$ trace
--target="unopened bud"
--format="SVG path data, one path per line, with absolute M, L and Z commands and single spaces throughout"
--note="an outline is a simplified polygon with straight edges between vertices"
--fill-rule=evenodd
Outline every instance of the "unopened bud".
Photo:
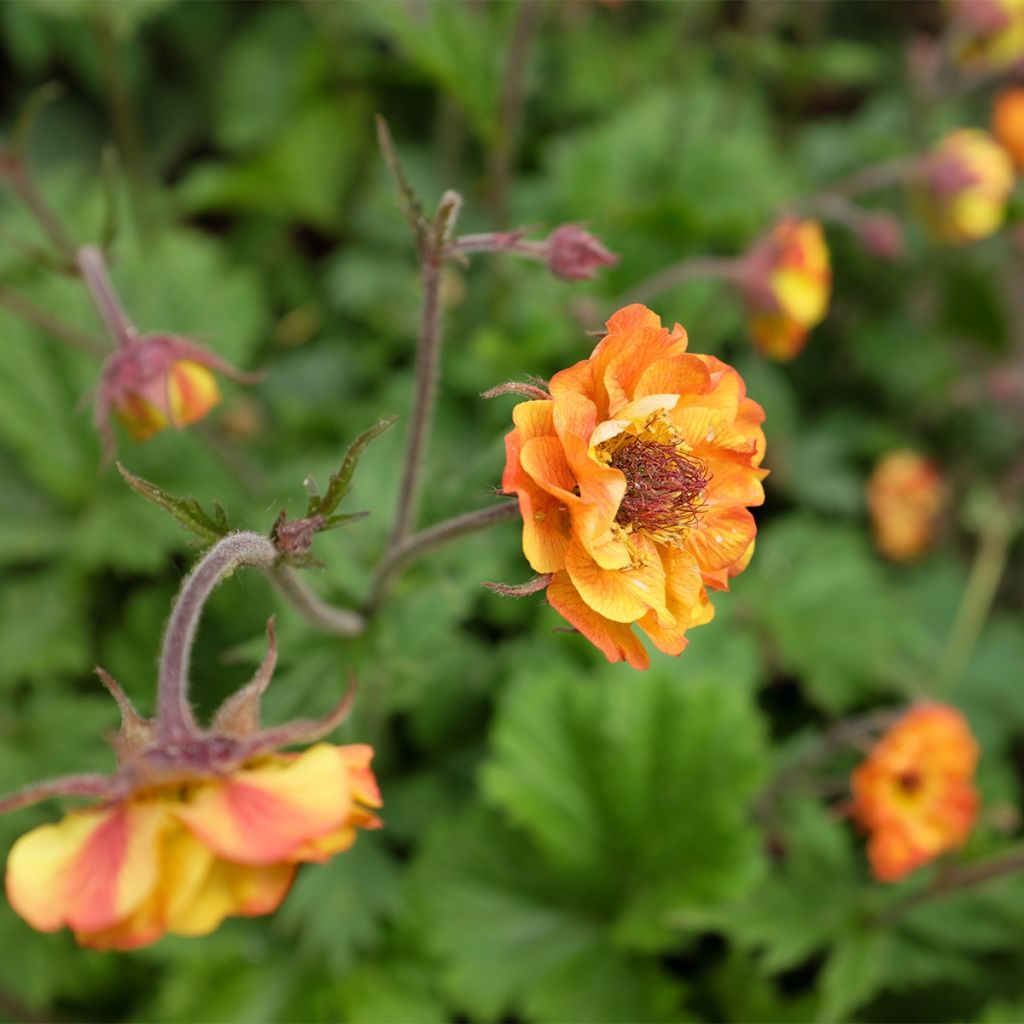
M 860 241 L 867 252 L 883 260 L 897 260 L 903 255 L 905 248 L 905 240 L 902 226 L 897 219 L 887 214 L 871 214 L 858 231 Z
M 567 280 L 579 280 L 592 279 L 600 267 L 613 266 L 618 262 L 618 256 L 610 251 L 594 236 L 576 224 L 565 224 L 556 229 L 549 237 L 547 243 L 547 262 L 552 274 Z

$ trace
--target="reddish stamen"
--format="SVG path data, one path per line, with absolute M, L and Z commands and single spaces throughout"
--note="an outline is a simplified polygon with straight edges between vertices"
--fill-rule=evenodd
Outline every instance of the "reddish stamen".
M 710 475 L 700 459 L 681 450 L 679 442 L 668 444 L 636 437 L 620 447 L 612 454 L 610 465 L 625 474 L 627 486 L 616 517 L 618 523 L 663 539 L 671 538 L 697 523 L 704 509 L 701 497 L 709 483 Z

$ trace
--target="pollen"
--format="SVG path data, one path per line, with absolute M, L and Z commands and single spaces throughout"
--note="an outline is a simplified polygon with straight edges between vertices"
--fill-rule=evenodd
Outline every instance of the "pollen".
M 633 532 L 642 532 L 658 542 L 673 545 L 681 544 L 687 532 L 698 523 L 705 509 L 704 496 L 710 480 L 710 473 L 701 459 L 686 450 L 685 442 L 663 429 L 651 430 L 649 426 L 637 435 L 621 435 L 613 441 L 608 464 L 624 474 L 627 484 L 615 521 L 622 527 Z

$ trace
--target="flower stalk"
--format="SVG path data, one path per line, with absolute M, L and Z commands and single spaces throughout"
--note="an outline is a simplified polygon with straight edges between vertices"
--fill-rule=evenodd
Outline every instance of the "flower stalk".
M 451 518 L 410 536 L 392 547 L 383 557 L 377 567 L 366 606 L 366 614 L 372 614 L 379 606 L 389 585 L 397 573 L 411 562 L 448 541 L 516 518 L 519 514 L 517 502 L 503 502 L 501 503 Z
M 103 254 L 97 246 L 81 246 L 76 255 L 75 260 L 94 303 L 112 339 L 117 347 L 124 347 L 138 339 L 138 333 L 123 307 L 112 284 Z
M 195 635 L 202 609 L 211 592 L 220 581 L 240 566 L 249 565 L 271 570 L 279 555 L 272 542 L 264 536 L 250 532 L 239 532 L 228 535 L 212 547 L 187 578 L 176 600 L 167 626 L 159 662 L 156 727 L 158 736 L 164 743 L 173 744 L 193 740 L 200 735 L 188 698 L 188 667 Z

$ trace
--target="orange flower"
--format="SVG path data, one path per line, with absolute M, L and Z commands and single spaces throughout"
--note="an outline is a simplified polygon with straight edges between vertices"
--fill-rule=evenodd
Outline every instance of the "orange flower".
M 553 376 L 549 397 L 521 403 L 513 410 L 515 429 L 507 435 L 503 491 L 519 495 L 525 555 L 546 586 L 549 603 L 613 662 L 624 659 L 637 668 L 647 668 L 649 657 L 631 625 L 635 622 L 660 650 L 676 655 L 686 647 L 685 630 L 711 620 L 713 611 L 705 586 L 727 590 L 729 578 L 744 569 L 752 554 L 756 525 L 747 507 L 762 504 L 763 410 L 747 396 L 740 374 L 714 357 L 687 353 L 687 336 L 681 325 L 668 332 L 656 314 L 640 304 L 619 310 L 607 323 L 608 332 L 589 358 Z
M 1024 87 L 1005 88 L 996 98 L 993 110 L 993 132 L 1000 143 L 1012 158 L 1018 169 L 1024 169 Z
M 933 463 L 913 451 L 903 450 L 889 453 L 877 464 L 867 484 L 867 499 L 876 546 L 885 556 L 895 561 L 911 561 L 931 547 L 940 515 L 946 503 L 946 488 L 937 469 Z
M 97 948 L 128 949 L 150 944 L 166 933 L 194 936 L 210 933 L 228 916 L 256 916 L 274 911 L 287 893 L 299 862 L 324 861 L 353 844 L 356 828 L 380 825 L 372 810 L 381 804 L 369 763 L 372 753 L 369 747 L 319 744 L 296 756 L 272 755 L 256 759 L 221 777 L 185 779 L 141 791 L 104 807 L 70 812 L 59 824 L 41 826 L 18 839 L 8 859 L 6 886 L 11 905 L 33 927 L 46 933 L 67 925 L 81 945 Z
M 744 261 L 743 288 L 747 306 L 749 329 L 757 347 L 772 358 L 782 361 L 793 359 L 804 347 L 809 331 L 825 318 L 830 298 L 831 276 L 829 253 L 820 222 L 787 218 L 778 223 L 772 231 L 753 246 Z
M 922 161 L 917 177 L 916 198 L 926 224 L 938 240 L 956 244 L 967 243 L 987 237 L 1001 228 L 1014 182 L 1013 166 L 1006 152 L 987 132 L 977 129 L 960 129 L 945 136 Z
M 966 841 L 978 812 L 978 796 L 972 783 L 978 757 L 978 747 L 962 714 L 951 706 L 927 702 L 908 711 L 875 745 L 866 761 L 855 770 L 852 777 L 854 819 L 869 833 L 868 854 L 874 875 L 881 881 L 896 881 L 946 851 L 958 848 Z

